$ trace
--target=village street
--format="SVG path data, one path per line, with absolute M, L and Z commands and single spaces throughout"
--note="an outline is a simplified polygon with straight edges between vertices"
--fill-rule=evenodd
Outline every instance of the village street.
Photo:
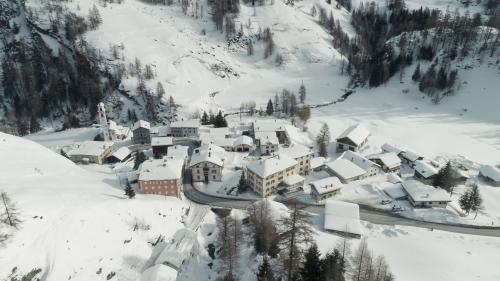
M 374 224 L 387 225 L 394 225 L 409 226 L 429 229 L 430 231 L 437 230 L 447 231 L 456 233 L 495 237 L 500 237 L 500 227 L 489 227 L 458 225 L 436 223 L 420 221 L 402 217 L 388 212 L 380 211 L 360 205 L 360 219 Z M 201 192 L 193 187 L 191 183 L 189 183 L 190 177 L 186 175 L 184 183 L 184 195 L 190 200 L 197 203 L 215 207 L 241 209 L 245 209 L 250 205 L 252 201 L 241 199 L 237 199 L 218 197 Z M 308 206 L 305 210 L 320 215 L 324 213 L 324 205 L 319 205 L 317 206 Z

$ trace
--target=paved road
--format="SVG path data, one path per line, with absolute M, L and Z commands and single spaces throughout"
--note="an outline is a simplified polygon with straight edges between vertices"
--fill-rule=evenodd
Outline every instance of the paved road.
M 425 222 L 406 218 L 393 214 L 387 212 L 379 211 L 369 208 L 360 206 L 360 219 L 374 224 L 387 225 L 398 225 L 440 230 L 445 231 L 464 234 L 478 235 L 483 236 L 500 237 L 500 228 L 479 227 L 471 226 L 464 226 L 444 224 Z M 205 194 L 192 187 L 192 186 L 189 182 L 185 182 L 184 187 L 184 193 L 187 198 L 194 202 L 215 207 L 241 209 L 245 209 L 253 202 L 244 200 L 237 200 L 229 198 L 220 198 Z M 310 212 L 322 215 L 324 211 L 324 206 L 310 206 L 305 209 Z

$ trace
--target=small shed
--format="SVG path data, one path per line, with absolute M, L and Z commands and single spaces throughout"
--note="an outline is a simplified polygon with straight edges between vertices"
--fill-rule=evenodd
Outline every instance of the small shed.
M 331 231 L 339 234 L 345 236 L 356 238 L 360 238 L 362 235 L 362 228 L 359 215 L 359 205 L 352 203 L 345 202 L 333 200 L 327 200 L 325 204 L 324 221 L 324 226 L 325 230 Z
M 110 163 L 116 163 L 123 162 L 127 160 L 131 157 L 132 153 L 128 147 L 122 147 L 112 153 L 111 155 L 107 157 L 107 162 Z

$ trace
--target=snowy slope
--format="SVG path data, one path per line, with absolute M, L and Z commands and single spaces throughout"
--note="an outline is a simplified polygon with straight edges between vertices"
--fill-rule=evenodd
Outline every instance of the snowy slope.
M 45 280 L 103 280 L 110 272 L 116 272 L 118 280 L 137 280 L 151 253 L 151 246 L 146 242 L 153 241 L 161 234 L 168 238 L 183 225 L 180 221 L 188 205 L 175 198 L 166 198 L 153 196 L 139 195 L 134 200 L 124 199 L 123 192 L 114 178 L 97 176 L 77 166 L 68 160 L 41 146 L 30 141 L 0 133 L 0 189 L 8 193 L 21 210 L 23 223 L 13 236 L 0 250 L 0 279 L 5 278 L 15 266 L 19 272 L 25 273 L 33 268 L 41 268 Z M 149 230 L 132 231 L 135 220 L 151 226 Z M 101 267 L 102 273 L 96 274 Z

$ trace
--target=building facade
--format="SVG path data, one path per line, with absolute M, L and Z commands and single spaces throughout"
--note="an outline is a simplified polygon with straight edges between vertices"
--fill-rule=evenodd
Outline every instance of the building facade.
M 276 155 L 265 159 L 260 160 L 247 166 L 247 181 L 252 190 L 259 194 L 262 197 L 267 197 L 277 190 L 278 185 L 282 183 L 285 178 L 299 173 L 298 164 L 294 159 L 284 155 Z
M 142 145 L 151 143 L 150 128 L 150 123 L 146 121 L 142 120 L 138 120 L 134 125 L 132 129 L 133 135 L 133 136 L 132 140 L 134 144 L 142 144 Z
M 171 133 L 173 137 L 196 137 L 200 136 L 198 131 L 200 125 L 198 120 L 187 120 L 185 121 L 181 121 L 171 122 L 170 127 Z

